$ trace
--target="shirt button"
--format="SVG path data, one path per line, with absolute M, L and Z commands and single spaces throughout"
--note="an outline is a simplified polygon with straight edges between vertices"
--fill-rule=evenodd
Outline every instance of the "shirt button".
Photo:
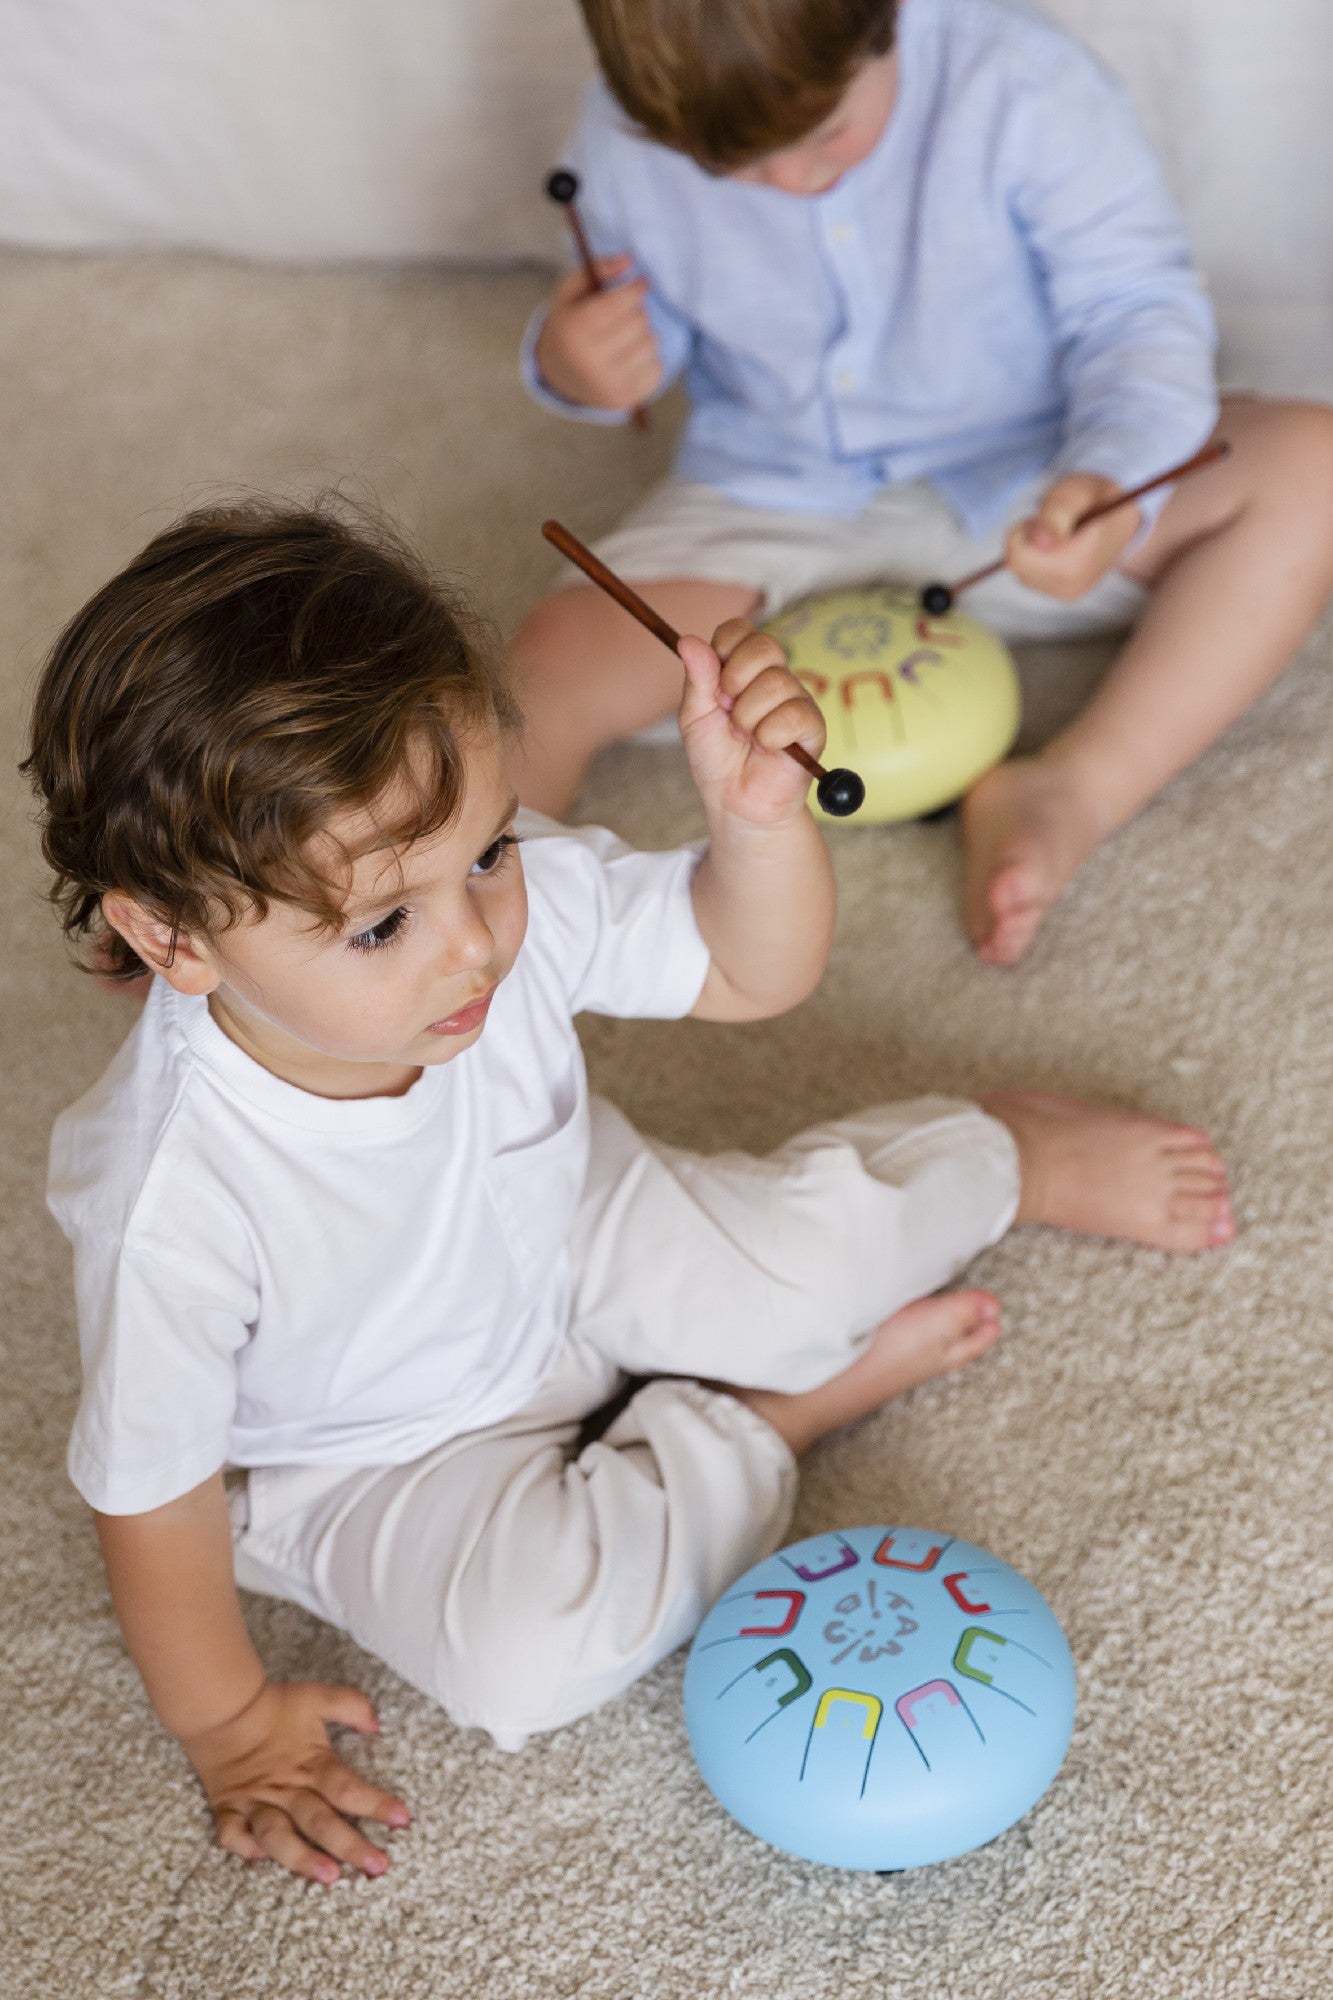
M 830 228 L 830 238 L 833 243 L 843 245 L 851 241 L 853 232 L 850 225 L 845 223 L 837 223 Z
M 840 391 L 850 391 L 856 388 L 857 378 L 854 372 L 848 369 L 842 369 L 836 374 L 835 385 Z

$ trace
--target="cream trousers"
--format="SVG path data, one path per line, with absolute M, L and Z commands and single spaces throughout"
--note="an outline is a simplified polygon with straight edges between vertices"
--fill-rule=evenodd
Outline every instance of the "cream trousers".
M 941 495 L 925 481 L 886 486 L 852 519 L 746 506 L 708 487 L 668 478 L 650 491 L 595 548 L 602 560 L 624 577 L 637 581 L 686 577 L 748 586 L 760 593 L 759 618 L 771 618 L 786 605 L 809 594 L 888 583 L 917 588 L 930 581 L 955 579 L 1003 552 L 1003 533 L 998 529 L 981 544 L 971 541 Z M 1028 588 L 1007 569 L 969 590 L 960 607 L 1009 641 L 1069 641 L 1125 631 L 1137 622 L 1148 600 L 1144 587 L 1118 569 L 1107 574 L 1082 598 L 1065 602 Z M 1045 478 L 1015 497 L 1008 518 L 1015 521 L 1033 512 L 1047 483 Z M 561 587 L 584 580 L 573 568 L 562 568 L 555 582 Z
M 230 1481 L 238 1583 L 303 1605 L 348 1633 L 445 1707 L 457 1724 L 485 1728 L 504 1749 L 591 1711 L 682 1643 L 729 1582 L 779 1544 L 795 1502 L 796 1464 L 777 1432 L 740 1402 L 694 1378 L 790 1391 L 812 1388 L 847 1366 L 883 1317 L 945 1285 L 1011 1224 L 1018 1199 L 1017 1155 L 1008 1130 L 971 1104 L 930 1097 L 875 1109 L 803 1133 L 766 1159 L 731 1153 L 705 1158 L 643 1140 L 616 1110 L 594 1099 L 591 1167 L 571 1249 L 576 1284 L 568 1338 L 535 1395 L 503 1423 L 450 1439 L 407 1465 L 262 1467 Z M 651 1376 L 597 1440 L 578 1448 L 582 1422 L 637 1376 Z

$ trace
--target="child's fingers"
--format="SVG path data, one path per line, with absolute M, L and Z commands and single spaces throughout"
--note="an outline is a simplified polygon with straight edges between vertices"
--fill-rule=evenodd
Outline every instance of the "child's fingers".
M 380 1725 L 372 1703 L 362 1690 L 351 1686 L 311 1682 L 305 1685 L 322 1720 L 353 1729 L 364 1734 L 380 1734 Z
M 556 315 L 593 297 L 597 289 L 591 285 L 585 271 L 580 267 L 571 271 L 555 285 L 551 294 L 548 309 L 548 317 Z
M 341 1872 L 339 1862 L 303 1839 L 284 1810 L 269 1802 L 258 1802 L 250 1811 L 249 1824 L 263 1854 L 298 1876 L 328 1885 L 337 1880 Z
M 826 727 L 817 706 L 807 698 L 794 697 L 766 713 L 751 732 L 751 740 L 768 752 L 782 752 L 798 744 L 817 760 L 822 754 L 826 739 Z
M 1055 598 L 1070 601 L 1083 595 L 1115 564 L 1137 529 L 1137 509 L 1127 505 L 1090 522 L 1062 541 L 1055 538 L 1053 530 L 1037 521 L 1022 523 L 1010 531 L 1005 554 L 1010 567 L 1020 581 Z
M 788 671 L 770 668 L 753 681 L 736 700 L 731 713 L 732 725 L 765 749 L 780 750 L 793 743 L 799 743 L 816 757 L 823 748 L 826 732 L 822 715 L 812 698 L 796 683 Z
M 215 1815 L 216 1835 L 219 1843 L 225 1850 L 245 1861 L 264 1859 L 264 1851 L 250 1829 L 243 1815 L 232 1807 L 218 1808 Z
M 641 331 L 632 331 L 622 338 L 598 348 L 596 357 L 599 366 L 612 370 L 626 381 L 645 382 L 655 386 L 661 372 L 660 356 L 650 331 L 645 328 Z
M 593 263 L 599 279 L 603 285 L 610 284 L 622 276 L 632 267 L 633 261 L 632 255 L 628 253 L 619 253 L 613 256 L 594 258 Z M 646 289 L 646 280 L 640 279 L 638 283 L 641 289 Z
M 825 727 L 816 704 L 791 671 L 784 649 L 770 634 L 750 631 L 727 658 L 721 677 L 721 694 L 732 697 L 732 720 L 737 727 L 766 744 L 772 739 L 758 729 L 763 718 L 781 706 L 791 711 L 784 726 L 793 731 L 786 740 L 799 741 L 808 748 L 817 737 L 822 746 Z
M 602 402 L 606 408 L 624 410 L 638 406 L 651 400 L 660 385 L 660 369 L 654 363 L 644 363 L 630 368 L 605 371 L 602 376 L 603 390 Z
M 576 302 L 580 317 L 590 327 L 594 326 L 604 333 L 624 325 L 647 326 L 648 322 L 643 302 L 647 288 L 646 281 L 640 279 L 630 281 L 616 289 L 587 296 Z
M 287 1803 L 287 1811 L 296 1829 L 315 1848 L 371 1877 L 383 1874 L 389 1865 L 388 1857 L 315 1790 L 302 1790 L 293 1793 Z
M 736 696 L 759 673 L 771 667 L 788 668 L 787 655 L 778 640 L 768 633 L 757 631 L 749 619 L 738 617 L 725 621 L 714 635 L 713 644 L 724 667 L 724 682 L 729 693 Z
M 712 646 L 696 635 L 682 635 L 677 649 L 686 674 L 686 705 L 690 707 L 692 697 L 710 707 L 716 706 L 720 667 L 718 657 Z
M 655 357 L 624 372 L 620 385 L 618 403 L 621 408 L 637 406 L 650 401 L 660 387 L 662 370 Z
M 686 677 L 677 719 L 683 737 L 687 737 L 695 727 L 711 718 L 722 720 L 730 706 L 730 700 L 720 689 L 720 664 L 713 648 L 696 635 L 682 635 L 677 649 Z
M 1015 577 L 1030 588 L 1061 601 L 1074 601 L 1089 590 L 1107 565 L 1099 563 L 1080 542 L 1060 544 L 1052 551 L 1040 550 L 1022 535 L 1016 535 L 1008 553 L 1009 565 Z
M 551 292 L 548 312 L 553 313 L 588 295 L 589 289 L 586 274 L 580 269 L 575 269 L 566 274 L 555 286 Z
M 1119 489 L 1110 481 L 1098 475 L 1074 473 L 1059 478 L 1043 495 L 1036 514 L 1028 525 L 1028 538 L 1037 549 L 1053 549 L 1070 538 L 1082 517 L 1093 508 L 1114 497 Z
M 743 616 L 735 616 L 722 622 L 714 632 L 711 643 L 720 660 L 725 662 L 742 642 L 754 634 L 755 628 L 751 620 Z
M 643 303 L 644 284 L 640 279 L 613 291 L 593 293 L 585 290 L 554 302 L 538 341 L 539 351 L 553 342 L 562 351 L 574 343 L 583 352 L 600 351 L 613 342 L 631 335 L 651 336 L 651 328 Z
M 319 1787 L 325 1797 L 342 1813 L 359 1818 L 369 1818 L 387 1826 L 401 1828 L 410 1825 L 410 1813 L 402 1801 L 372 1783 L 330 1751 L 327 1761 L 321 1765 L 318 1775 Z
M 580 264 L 568 272 L 555 286 L 551 295 L 551 309 L 593 296 L 597 289 L 590 283 L 586 270 Z M 601 285 L 611 285 L 631 267 L 632 259 L 627 253 L 614 257 L 594 260 L 594 267 Z
M 627 324 L 600 331 L 596 343 L 598 352 L 603 358 L 631 364 L 641 359 L 657 360 L 658 350 L 654 335 L 645 317 L 641 316 Z

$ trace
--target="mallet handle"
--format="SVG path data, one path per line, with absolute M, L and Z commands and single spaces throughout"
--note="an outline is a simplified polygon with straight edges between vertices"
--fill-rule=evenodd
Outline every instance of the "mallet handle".
M 678 650 L 681 635 L 627 583 L 608 567 L 584 544 L 558 521 L 549 518 L 542 525 L 542 535 L 642 625 L 675 654 Z M 828 775 L 826 768 L 798 744 L 784 746 L 788 755 L 814 778 L 821 779 Z

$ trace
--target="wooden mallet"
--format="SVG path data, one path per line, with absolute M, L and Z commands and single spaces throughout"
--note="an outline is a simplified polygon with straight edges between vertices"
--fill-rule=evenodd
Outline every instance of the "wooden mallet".
M 542 525 L 543 536 L 677 656 L 681 635 L 642 598 L 559 522 L 549 518 Z M 865 784 L 855 772 L 845 768 L 827 769 L 798 744 L 784 745 L 787 754 L 815 779 L 820 807 L 829 817 L 847 817 L 858 811 L 865 799 Z
M 600 292 L 606 289 L 599 275 L 576 204 L 579 183 L 576 175 L 570 169 L 560 168 L 549 173 L 545 185 L 545 191 L 551 200 L 563 207 L 580 257 L 585 278 L 591 290 Z M 630 412 L 633 428 L 642 433 L 649 429 L 648 412 L 641 405 Z
M 1073 532 L 1162 486 L 1182 479 L 1211 465 L 1228 454 L 1231 445 L 1219 439 L 1185 461 L 1151 478 L 1130 491 L 1098 504 L 1084 512 L 1075 523 Z M 959 594 L 1004 569 L 1008 558 L 1001 558 L 967 575 L 950 585 L 938 582 L 928 583 L 919 594 L 922 610 L 935 617 L 948 613 Z

